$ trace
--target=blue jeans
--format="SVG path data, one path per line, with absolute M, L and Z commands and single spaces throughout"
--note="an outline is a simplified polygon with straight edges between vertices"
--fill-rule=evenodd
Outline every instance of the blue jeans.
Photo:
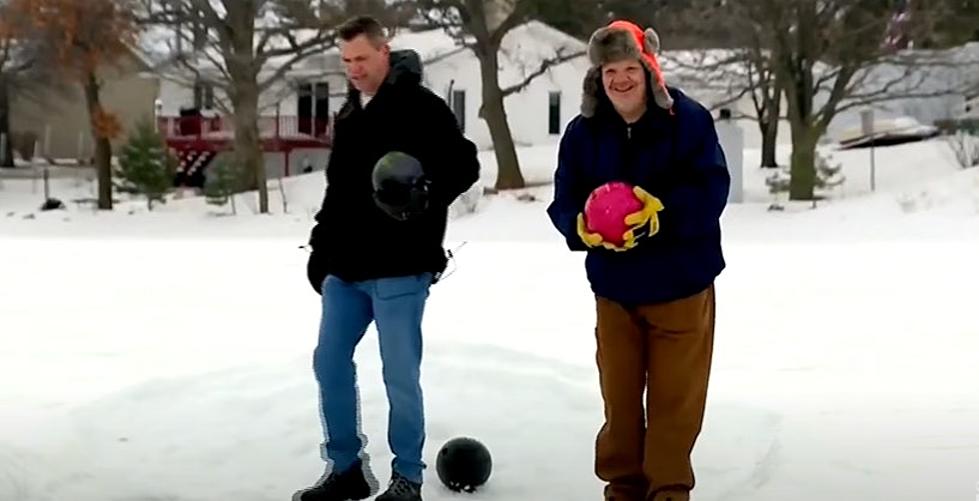
M 372 321 L 376 323 L 389 409 L 388 442 L 394 457 L 391 468 L 414 482 L 422 483 L 422 473 L 426 466 L 422 459 L 425 436 L 422 392 L 419 379 L 422 354 L 422 318 L 433 275 L 427 274 L 387 278 L 348 283 L 329 274 L 322 286 L 322 316 L 318 342 L 313 359 L 314 370 L 320 389 L 320 405 L 324 427 L 323 460 L 333 462 L 333 471 L 343 471 L 358 461 L 364 442 L 358 429 L 359 417 L 354 351 Z

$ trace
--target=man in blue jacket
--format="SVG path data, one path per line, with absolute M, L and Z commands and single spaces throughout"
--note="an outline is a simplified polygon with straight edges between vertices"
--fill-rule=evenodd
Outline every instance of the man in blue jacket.
M 554 199 L 547 212 L 572 251 L 587 251 L 586 273 L 597 302 L 597 358 L 605 419 L 596 441 L 595 473 L 606 483 L 605 498 L 609 501 L 687 501 L 695 481 L 690 455 L 702 426 L 713 347 L 714 315 L 714 281 L 724 268 L 719 220 L 727 202 L 730 178 L 710 112 L 680 91 L 666 85 L 656 57 L 660 42 L 655 32 L 621 20 L 595 31 L 587 47 L 592 66 L 585 78 L 581 113 L 570 122 L 560 144 Z M 588 232 L 582 210 L 591 191 L 612 180 L 630 183 L 644 208 L 625 218 L 624 243 L 603 241 L 602 235 Z

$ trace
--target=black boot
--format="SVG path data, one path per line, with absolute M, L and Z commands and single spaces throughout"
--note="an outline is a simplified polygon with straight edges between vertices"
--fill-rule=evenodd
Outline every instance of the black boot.
M 393 472 L 392 478 L 386 491 L 377 497 L 375 501 L 422 501 L 421 494 L 421 485 L 410 481 L 396 472 Z
M 364 475 L 362 462 L 358 460 L 352 467 L 343 472 L 334 472 L 312 487 L 299 493 L 297 497 L 293 498 L 297 501 L 352 501 L 365 499 L 371 495 L 371 489 Z

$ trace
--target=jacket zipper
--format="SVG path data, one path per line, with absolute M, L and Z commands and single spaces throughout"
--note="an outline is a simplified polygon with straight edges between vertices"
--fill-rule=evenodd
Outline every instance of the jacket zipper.
M 635 168 L 633 164 L 635 160 L 634 146 L 632 142 L 632 134 L 633 124 L 628 124 L 626 130 L 627 139 L 625 143 L 624 154 L 625 165 L 623 166 L 626 173 L 630 178 L 634 174 L 633 169 Z

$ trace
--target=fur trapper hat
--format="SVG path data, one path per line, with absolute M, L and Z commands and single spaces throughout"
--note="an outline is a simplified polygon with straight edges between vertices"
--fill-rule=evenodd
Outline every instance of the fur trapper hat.
M 630 58 L 639 60 L 648 71 L 652 95 L 657 105 L 668 110 L 673 107 L 673 100 L 669 93 L 656 55 L 660 48 L 659 35 L 651 28 L 643 29 L 631 22 L 619 20 L 595 31 L 590 38 L 587 48 L 591 66 L 584 79 L 581 111 L 583 116 L 589 117 L 594 115 L 601 97 L 604 93 L 601 76 L 601 65 Z

